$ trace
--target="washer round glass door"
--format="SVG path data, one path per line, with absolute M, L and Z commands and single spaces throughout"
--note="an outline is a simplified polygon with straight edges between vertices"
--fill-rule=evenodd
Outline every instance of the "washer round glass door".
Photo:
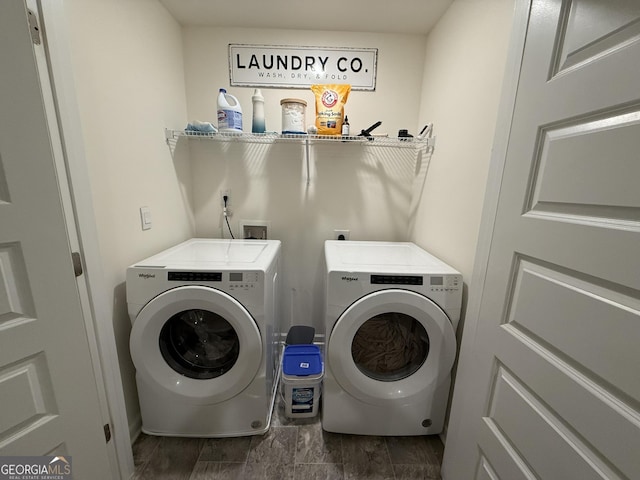
M 137 373 L 144 382 L 157 389 L 182 396 L 184 400 L 194 404 L 204 404 L 217 403 L 231 398 L 247 387 L 255 377 L 261 362 L 263 349 L 260 332 L 253 318 L 243 305 L 226 293 L 212 288 L 201 286 L 182 286 L 164 292 L 151 300 L 141 309 L 134 322 L 130 339 L 130 350 Z
M 225 374 L 234 366 L 238 359 L 240 343 L 238 335 L 232 325 L 220 315 L 211 311 L 191 308 L 173 315 L 164 325 L 160 333 L 159 343 L 161 354 L 170 367 L 186 377 L 205 380 L 215 378 Z
M 448 317 L 434 302 L 417 293 L 399 289 L 389 289 L 370 293 L 350 305 L 337 320 L 331 332 L 327 348 L 327 364 L 342 389 L 364 402 L 381 405 L 403 399 L 408 400 L 428 388 L 433 388 L 449 377 L 456 353 L 455 333 Z

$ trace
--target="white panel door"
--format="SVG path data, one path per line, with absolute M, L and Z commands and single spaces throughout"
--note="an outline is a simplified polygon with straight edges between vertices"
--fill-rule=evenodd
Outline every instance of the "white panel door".
M 475 317 L 469 317 L 463 338 L 460 364 L 443 467 L 443 478 L 450 480 L 485 479 L 577 479 L 639 479 L 640 471 L 640 4 L 637 0 L 589 1 L 534 0 L 531 6 L 511 126 L 492 226 L 493 234 L 485 249 L 486 269 L 484 279 L 471 287 L 482 292 Z
M 0 2 L 0 173 L 0 455 L 71 455 L 75 478 L 112 479 L 108 457 L 98 394 L 71 255 L 41 88 L 33 49 L 45 47 L 33 45 L 27 19 L 27 10 L 22 0 Z

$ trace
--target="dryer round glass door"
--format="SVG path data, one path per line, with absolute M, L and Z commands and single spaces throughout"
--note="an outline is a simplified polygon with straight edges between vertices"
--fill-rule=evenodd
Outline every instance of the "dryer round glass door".
M 181 286 L 162 293 L 151 300 L 142 308 L 134 321 L 130 339 L 130 350 L 139 380 L 158 390 L 176 394 L 192 404 L 210 404 L 228 400 L 246 388 L 254 379 L 260 366 L 263 354 L 263 345 L 260 332 L 252 316 L 243 305 L 226 293 L 209 287 L 199 286 Z
M 390 289 L 370 293 L 348 307 L 335 323 L 328 340 L 326 365 L 344 391 L 365 402 L 381 405 L 401 399 L 408 400 L 429 388 L 433 388 L 449 378 L 455 357 L 456 345 L 454 330 L 447 316 L 440 307 L 426 297 L 414 292 L 398 289 Z
M 356 332 L 351 345 L 351 355 L 355 364 L 363 374 L 373 379 L 385 382 L 389 382 L 401 380 L 412 375 L 425 363 L 429 353 L 429 335 L 423 324 L 410 315 L 394 311 L 390 311 L 375 315 L 364 322 Z

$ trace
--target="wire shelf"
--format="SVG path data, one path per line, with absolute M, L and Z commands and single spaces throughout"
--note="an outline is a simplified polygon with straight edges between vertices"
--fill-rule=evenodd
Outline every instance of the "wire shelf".
M 359 136 L 337 136 L 321 135 L 264 133 L 260 134 L 252 133 L 242 133 L 226 132 L 208 133 L 192 131 L 165 129 L 165 137 L 167 142 L 183 137 L 224 142 L 257 143 L 272 143 L 281 142 L 319 144 L 333 144 L 337 145 L 354 144 L 370 147 L 383 147 L 419 149 L 426 148 L 433 148 L 435 144 L 435 137 L 425 137 L 420 139 L 413 137 L 393 137 L 373 136 L 369 137 Z

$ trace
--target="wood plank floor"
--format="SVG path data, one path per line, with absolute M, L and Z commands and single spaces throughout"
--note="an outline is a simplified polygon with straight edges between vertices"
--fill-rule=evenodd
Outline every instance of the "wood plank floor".
M 283 404 L 279 400 L 276 407 L 269 432 L 261 436 L 209 439 L 170 437 L 158 437 L 141 434 L 134 444 L 135 480 L 236 480 L 303 480 L 395 480 L 440 479 L 440 465 L 442 460 L 443 446 L 438 436 L 406 437 L 379 437 L 336 434 L 322 431 L 320 417 L 293 420 L 285 417 Z

